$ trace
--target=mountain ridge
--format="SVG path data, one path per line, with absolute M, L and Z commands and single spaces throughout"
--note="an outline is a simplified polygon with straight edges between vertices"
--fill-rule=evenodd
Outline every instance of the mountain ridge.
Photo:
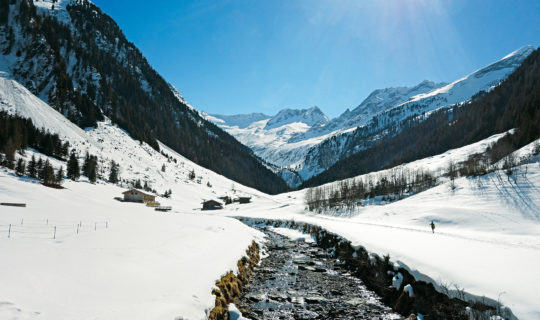
M 209 120 L 214 122 L 250 148 L 259 156 L 269 163 L 298 172 L 303 179 L 307 179 L 325 170 L 338 160 L 369 147 L 378 139 L 399 130 L 400 123 L 411 117 L 429 113 L 439 108 L 449 106 L 467 101 L 475 95 L 492 89 L 503 80 L 534 50 L 534 46 L 524 46 L 492 63 L 450 83 L 437 83 L 426 79 L 414 86 L 377 89 L 370 93 L 358 106 L 351 110 L 347 109 L 340 115 L 326 122 L 311 126 L 304 122 L 302 126 L 295 128 L 285 125 L 281 127 L 264 125 L 256 123 L 248 124 L 243 128 L 227 126 L 217 118 Z M 284 109 L 277 113 L 291 113 L 291 109 Z

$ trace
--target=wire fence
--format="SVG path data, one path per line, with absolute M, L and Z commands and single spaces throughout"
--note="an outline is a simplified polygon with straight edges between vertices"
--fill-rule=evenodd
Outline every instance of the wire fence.
M 109 221 L 85 221 L 81 220 L 77 221 L 55 220 L 43 219 L 45 220 L 29 219 L 22 219 L 18 222 L 12 221 L 0 221 L 0 238 L 7 239 L 16 238 L 39 239 L 64 239 L 74 237 L 80 234 L 94 232 L 101 230 L 109 229 Z

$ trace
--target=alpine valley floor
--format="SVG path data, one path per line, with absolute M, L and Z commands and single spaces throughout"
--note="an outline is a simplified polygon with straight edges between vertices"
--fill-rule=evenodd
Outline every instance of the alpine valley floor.
M 540 259 L 540 164 L 537 156 L 516 168 L 510 177 L 500 170 L 478 178 L 458 178 L 455 191 L 446 183 L 399 201 L 387 204 L 368 205 L 349 212 L 336 211 L 326 215 L 310 213 L 305 208 L 303 190 L 272 197 L 233 183 L 214 174 L 212 188 L 193 182 L 169 182 L 173 189 L 173 199 L 158 198 L 165 205 L 173 205 L 173 212 L 163 214 L 139 204 L 122 203 L 114 200 L 124 189 L 104 183 L 91 184 L 84 180 L 77 182 L 66 181 L 62 190 L 47 188 L 30 179 L 17 177 L 10 171 L 0 171 L 0 202 L 27 202 L 27 208 L 0 207 L 0 250 L 3 262 L 0 266 L 0 318 L 13 319 L 159 319 L 166 318 L 203 319 L 215 300 L 211 293 L 216 280 L 227 271 L 236 269 L 236 264 L 252 240 L 264 241 L 264 235 L 232 218 L 237 216 L 281 220 L 295 220 L 321 226 L 380 256 L 389 254 L 392 262 L 405 268 L 419 279 L 461 288 L 472 295 L 499 300 L 520 319 L 539 319 L 540 307 L 537 292 L 540 282 L 537 272 Z M 228 204 L 225 209 L 207 214 L 200 211 L 200 199 L 234 192 L 252 196 L 252 204 Z M 450 150 L 439 158 L 457 158 L 471 149 Z M 443 163 L 435 157 L 422 160 L 426 166 Z M 427 226 L 432 219 L 438 225 L 434 235 Z M 517 153 L 528 154 L 530 145 Z

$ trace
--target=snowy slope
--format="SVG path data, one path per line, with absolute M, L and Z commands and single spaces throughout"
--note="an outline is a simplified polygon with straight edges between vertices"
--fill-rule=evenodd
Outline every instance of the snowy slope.
M 480 91 L 489 91 L 508 76 L 535 48 L 531 46 L 526 46 L 511 53 L 500 60 L 449 84 L 432 82 L 426 80 L 413 87 L 404 87 L 380 89 L 374 91 L 355 109 L 346 111 L 335 119 L 324 121 L 325 116 L 314 117 L 312 121 L 295 116 L 295 111 L 288 109 L 282 111 L 269 120 L 258 120 L 249 124 L 244 121 L 241 126 L 229 123 L 223 116 L 215 116 L 206 119 L 214 122 L 253 150 L 256 154 L 269 163 L 297 171 L 303 179 L 307 179 L 323 171 L 339 160 L 364 148 L 366 143 L 375 137 L 366 137 L 364 142 L 351 144 L 349 140 L 357 127 L 361 127 L 376 137 L 378 132 L 383 132 L 389 127 L 399 126 L 402 121 L 412 116 L 424 114 L 443 107 L 448 107 L 468 100 Z M 296 110 L 296 114 L 302 114 L 306 110 Z
M 162 193 L 172 185 L 178 182 L 184 182 L 196 189 L 203 185 L 207 190 L 205 197 L 210 198 L 219 192 L 214 188 L 205 187 L 209 181 L 213 185 L 230 187 L 234 182 L 205 168 L 193 163 L 166 146 L 160 143 L 160 149 L 177 162 L 172 161 L 145 143 L 141 143 L 133 139 L 123 130 L 109 121 L 99 122 L 97 128 L 88 128 L 84 131 L 72 123 L 51 107 L 35 96 L 14 80 L 9 79 L 5 73 L 0 73 L 0 109 L 31 119 L 36 126 L 58 134 L 62 140 L 70 142 L 71 148 L 78 150 L 81 161 L 87 151 L 91 154 L 98 156 L 101 161 L 100 166 L 106 178 L 112 160 L 120 164 L 120 177 L 126 182 L 140 179 L 143 183 L 147 181 L 153 188 Z M 195 173 L 197 178 L 192 181 L 187 178 L 192 169 Z M 261 193 L 253 189 L 245 188 L 246 192 L 259 195 Z M 160 171 L 165 164 L 165 172 Z
M 409 270 L 416 278 L 431 282 L 442 291 L 445 284 L 452 289 L 454 285 L 479 298 L 486 297 L 495 303 L 498 299 L 520 319 L 540 319 L 540 308 L 537 292 L 540 285 L 540 279 L 537 275 L 540 255 L 540 156 L 536 156 L 518 167 L 510 178 L 501 170 L 479 178 L 460 178 L 456 180 L 457 189 L 453 190 L 446 183 L 403 200 L 384 205 L 370 205 L 356 209 L 349 217 L 340 217 L 314 214 L 306 211 L 303 202 L 304 192 L 300 191 L 276 196 L 270 202 L 254 204 L 240 211 L 230 211 L 227 215 L 303 221 L 321 226 L 332 232 L 342 235 L 353 243 L 381 256 L 389 253 L 392 262 Z M 478 144 L 454 150 L 436 157 L 412 163 L 411 167 L 420 167 L 436 171 L 440 164 L 449 160 L 458 161 L 472 152 L 481 151 L 488 142 L 499 138 L 495 136 Z M 529 156 L 533 147 L 533 143 L 516 153 L 521 156 Z M 430 232 L 429 223 L 433 220 L 437 227 L 434 235 Z
M 66 24 L 71 24 L 71 19 L 68 12 L 66 8 L 67 6 L 76 2 L 75 0 L 39 0 L 37 1 L 33 1 L 34 5 L 39 12 L 43 14 L 49 14 L 54 16 L 60 21 Z
M 441 106 L 455 104 L 470 99 L 476 93 L 482 90 L 488 91 L 509 75 L 513 70 L 519 66 L 524 59 L 534 51 L 534 46 L 525 46 L 509 54 L 498 61 L 472 73 L 447 85 L 429 92 L 416 95 L 405 103 L 416 103 L 421 101 L 431 109 Z
M 83 130 L 68 120 L 61 114 L 52 108 L 16 81 L 11 78 L 8 73 L 0 70 L 0 109 L 23 117 L 32 119 L 33 123 L 38 127 L 44 128 L 59 135 L 63 140 L 67 140 L 71 143 L 80 143 L 89 142 L 85 133 Z
M 158 197 L 157 201 L 174 208 L 169 214 L 159 213 L 141 204 L 121 203 L 112 198 L 121 196 L 126 189 L 99 181 L 95 185 L 82 178 L 80 182 L 65 181 L 63 190 L 46 188 L 32 179 L 16 177 L 12 172 L 0 171 L 0 202 L 26 202 L 27 208 L 0 207 L 0 251 L 10 261 L 0 265 L 0 319 L 161 319 L 165 318 L 206 319 L 205 312 L 214 306 L 214 297 L 211 292 L 215 280 L 228 270 L 234 270 L 237 262 L 253 239 L 260 239 L 262 235 L 233 220 L 201 215 L 201 201 L 228 194 L 250 195 L 254 201 L 266 195 L 237 183 L 193 163 L 162 144 L 160 148 L 166 157 L 145 144 L 134 140 L 122 130 L 108 121 L 98 123 L 98 128 L 80 129 L 15 81 L 3 74 L 0 78 L 0 109 L 32 119 L 35 125 L 57 133 L 83 156 L 86 151 L 99 157 L 100 175 L 107 177 L 111 159 L 120 164 L 120 175 L 123 186 L 136 179 L 146 182 L 160 193 L 170 189 L 173 196 L 169 199 Z M 28 159 L 32 156 L 47 158 L 28 149 L 22 157 Z M 66 164 L 53 158 L 49 159 L 55 169 Z M 188 177 L 192 169 L 197 176 L 192 181 Z M 77 226 L 80 222 L 82 226 L 77 236 Z M 56 239 L 52 239 L 56 225 Z M 8 239 L 9 224 L 12 232 Z

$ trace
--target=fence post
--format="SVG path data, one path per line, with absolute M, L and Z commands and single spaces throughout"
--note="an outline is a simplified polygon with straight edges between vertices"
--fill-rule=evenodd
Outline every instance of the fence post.
M 108 228 L 108 221 L 106 221 L 106 228 Z
M 10 238 L 11 228 L 11 224 L 9 224 L 8 237 L 9 238 Z
M 95 232 L 97 229 L 97 222 L 95 222 Z
M 53 239 L 55 239 L 56 235 L 56 226 L 54 226 L 54 232 Z
M 77 225 L 77 234 L 79 234 L 79 225 Z
M 21 225 L 23 225 L 24 218 L 22 218 L 21 221 Z
M 46 221 L 46 225 L 48 225 L 48 218 Z

